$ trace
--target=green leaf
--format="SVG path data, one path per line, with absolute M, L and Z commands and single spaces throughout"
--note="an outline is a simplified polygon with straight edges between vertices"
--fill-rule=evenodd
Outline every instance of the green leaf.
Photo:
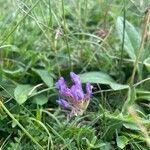
M 33 101 L 31 102 L 38 104 L 39 105 L 43 105 L 47 103 L 48 102 L 48 98 L 43 94 L 39 94 L 41 95 L 38 95 L 34 97 L 33 96 Z
M 101 150 L 111 150 L 112 148 L 111 144 L 109 143 L 111 142 L 107 142 L 106 144 L 105 142 L 105 146 L 98 148 Z
M 128 139 L 127 137 L 123 136 L 118 136 L 116 140 L 117 142 L 117 146 L 122 149 L 127 145 L 129 140 Z
M 19 86 L 18 84 L 14 91 L 14 95 L 15 99 L 19 105 L 23 104 L 28 98 L 28 95 L 31 90 L 33 87 L 30 85 L 23 85 L 19 84 Z
M 79 75 L 81 79 L 82 82 L 85 83 L 87 82 L 94 83 L 109 84 L 115 81 L 108 75 L 102 72 L 89 72 L 87 73 L 81 74 Z
M 127 21 L 126 20 L 125 36 L 124 42 L 124 46 L 126 51 L 130 57 L 131 59 L 135 60 L 136 56 L 136 51 L 139 47 L 139 46 L 141 39 L 140 35 L 139 34 L 133 25 Z M 122 17 L 118 17 L 117 19 L 117 23 L 116 26 L 118 35 L 121 41 L 122 41 L 123 27 L 123 19 Z
M 139 131 L 140 130 L 138 126 L 134 123 L 129 122 L 125 122 L 124 124 L 123 122 L 123 126 L 128 129 L 132 130 L 136 130 Z
M 101 72 L 86 72 L 88 73 L 81 74 L 79 75 L 82 82 L 83 83 L 89 82 L 92 83 L 97 83 L 109 85 L 113 90 L 119 90 L 126 89 L 130 86 L 126 85 L 124 85 L 116 83 L 108 74 Z
M 150 57 L 148 57 L 148 58 L 144 60 L 144 64 L 149 72 L 150 72 Z
M 136 90 L 137 96 L 136 100 L 141 101 L 141 100 L 145 100 L 150 101 L 150 91 L 142 90 Z
M 13 119 L 12 121 L 12 128 L 14 128 L 18 125 L 17 124 Z
M 4 89 L 0 91 L 0 95 L 3 97 L 8 98 L 14 98 L 14 90 L 16 86 L 16 85 L 13 84 L 15 83 L 11 83 L 13 82 L 6 80 L 8 81 L 4 80 L 1 82 L 0 83 L 0 88 Z
M 48 87 L 52 87 L 53 85 L 53 79 L 50 74 L 49 74 L 47 70 L 41 69 L 31 69 L 36 73 L 40 76 L 40 77 L 45 83 Z
M 106 128 L 105 129 L 105 134 L 104 138 L 110 141 L 111 140 L 113 139 L 113 135 L 115 134 L 116 129 L 119 130 L 121 129 L 122 125 L 122 121 L 121 120 L 117 120 L 117 119 L 112 117 L 112 119 L 111 117 L 108 123 Z
M 115 90 L 121 90 L 129 88 L 129 86 L 128 85 L 124 85 L 116 83 L 111 83 L 109 84 L 112 89 Z
M 103 143 L 100 143 L 95 145 L 95 143 L 91 143 L 87 138 L 82 138 L 85 139 L 88 146 L 88 147 L 96 149 L 94 148 L 98 148 L 103 147 L 107 144 Z
M 127 114 L 128 112 L 128 108 L 135 102 L 136 98 L 136 91 L 135 87 L 131 88 L 128 88 L 128 95 L 126 100 L 122 108 L 122 112 L 123 114 Z

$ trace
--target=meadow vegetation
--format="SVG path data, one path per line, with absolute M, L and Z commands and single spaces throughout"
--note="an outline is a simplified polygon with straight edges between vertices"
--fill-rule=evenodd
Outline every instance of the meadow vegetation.
M 148 150 L 150 146 L 150 6 L 149 0 L 47 0 L 0 0 L 0 150 L 76 150 L 117 150 L 121 149 L 128 150 Z M 78 74 L 82 83 L 83 89 L 85 89 L 86 83 L 90 82 L 92 86 L 92 95 L 89 105 L 84 113 L 69 117 L 70 110 L 61 108 L 56 101 L 59 99 L 59 92 L 56 87 L 56 83 L 61 76 L 65 78 L 68 86 L 72 84 L 70 77 L 70 72 Z

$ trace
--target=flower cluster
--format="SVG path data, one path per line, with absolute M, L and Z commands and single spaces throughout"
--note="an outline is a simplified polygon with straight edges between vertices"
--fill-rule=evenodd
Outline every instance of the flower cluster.
M 73 83 L 73 84 L 69 89 L 63 77 L 59 77 L 61 78 L 56 83 L 56 87 L 59 91 L 59 100 L 57 100 L 58 104 L 62 107 L 68 109 L 72 110 L 71 111 L 70 115 L 72 116 L 80 114 L 81 115 L 85 111 L 89 104 L 90 100 L 90 98 L 92 94 L 91 84 L 90 83 L 86 83 L 86 93 L 83 92 L 82 85 L 79 76 L 72 72 L 70 74 L 71 79 Z

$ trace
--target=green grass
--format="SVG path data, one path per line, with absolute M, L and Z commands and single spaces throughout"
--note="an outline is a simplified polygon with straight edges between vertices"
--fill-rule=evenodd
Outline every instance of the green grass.
M 64 150 L 90 150 L 94 149 L 103 150 L 121 149 L 128 150 L 147 150 L 149 145 L 150 123 L 150 66 L 149 62 L 150 58 L 150 34 L 149 36 L 150 28 L 149 23 L 146 27 L 146 10 L 149 2 L 148 0 L 129 0 L 131 1 L 109 0 L 61 0 L 57 1 L 53 0 L 21 0 L 23 1 L 0 0 L 0 104 L 0 149 L 5 150 L 28 150 L 39 149 L 55 150 L 59 149 Z M 61 109 L 56 102 L 58 98 L 58 93 L 55 87 L 55 83 L 61 75 L 70 83 L 69 73 L 72 71 L 79 74 L 83 83 L 90 81 L 93 86 L 93 95 L 87 110 L 83 115 L 71 118 L 66 117 L 70 111 Z M 142 39 L 145 26 L 147 35 Z M 143 39 L 143 47 L 139 45 Z

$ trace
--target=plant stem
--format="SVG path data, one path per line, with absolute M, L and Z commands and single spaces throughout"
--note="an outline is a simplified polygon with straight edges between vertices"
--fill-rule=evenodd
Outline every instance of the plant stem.
M 84 4 L 85 3 L 84 18 L 84 32 L 88 31 L 86 29 L 87 18 L 87 15 L 88 11 L 87 13 L 88 9 L 88 0 L 85 0 Z
M 67 26 L 65 16 L 64 4 L 64 0 L 60 0 L 62 1 L 62 9 L 63 21 L 64 25 L 63 23 L 64 29 L 64 40 L 65 40 L 68 52 L 69 61 L 70 65 L 70 70 L 73 71 L 71 58 L 71 54 L 68 40 L 67 33 Z
M 121 50 L 121 54 L 120 58 L 121 56 L 120 61 L 120 74 L 121 76 L 121 71 L 123 60 L 124 44 L 125 40 L 125 35 L 126 21 L 126 0 L 124 0 L 123 14 L 123 28 L 122 41 Z M 121 78 L 121 80 L 122 80 L 122 79 Z
M 136 70 L 139 62 L 140 56 L 142 52 L 144 45 L 147 33 L 147 30 L 148 24 L 150 20 L 150 10 L 149 8 L 147 15 L 145 23 L 143 32 L 141 41 L 139 49 L 137 51 L 137 55 L 135 61 L 133 70 L 130 82 L 130 87 L 128 93 L 128 97 L 124 104 L 122 108 L 122 113 L 125 114 L 127 113 L 129 108 L 134 102 L 136 94 L 135 92 L 134 81 Z
M 51 29 L 53 25 L 52 14 L 52 9 L 51 0 L 49 0 L 49 18 L 50 16 L 49 21 L 49 22 Z
M 137 53 L 136 60 L 135 61 L 133 70 L 130 83 L 130 87 L 133 87 L 134 81 L 136 70 L 140 57 L 141 54 L 144 46 L 145 41 L 147 34 L 147 29 L 150 19 L 150 9 L 149 7 L 147 14 L 146 21 L 144 26 L 143 35 L 142 33 L 142 38 L 139 49 L 138 48 Z
M 3 109 L 10 118 L 18 125 L 21 129 L 33 142 L 42 150 L 44 150 L 44 148 L 35 140 L 25 128 L 21 125 L 17 119 L 15 119 L 15 118 L 9 111 L 2 102 L 2 97 L 0 100 L 0 107 L 4 108 Z

